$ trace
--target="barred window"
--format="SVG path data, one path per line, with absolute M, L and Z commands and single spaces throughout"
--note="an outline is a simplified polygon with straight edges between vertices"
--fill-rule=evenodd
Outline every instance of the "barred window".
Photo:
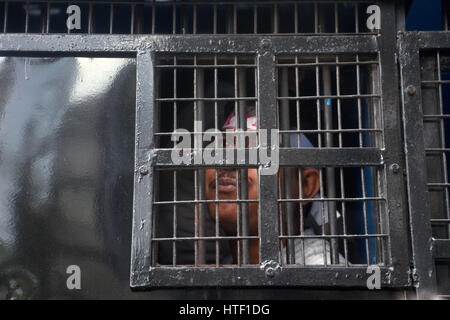
M 227 286 L 366 287 L 367 266 L 380 266 L 382 287 L 403 288 L 416 284 L 415 273 L 431 285 L 436 267 L 441 278 L 448 269 L 449 235 L 448 98 L 449 85 L 448 6 L 444 5 L 443 30 L 439 33 L 399 34 L 397 39 L 399 7 L 390 1 L 78 1 L 9 1 L 0 2 L 0 27 L 2 38 L 12 41 L 0 44 L 5 55 L 94 56 L 135 57 L 137 68 L 133 235 L 130 285 L 134 288 L 205 286 Z M 79 6 L 83 23 L 79 29 L 67 29 L 67 7 L 70 3 Z M 372 4 L 382 9 L 381 28 L 368 28 L 367 20 Z M 414 192 L 418 186 L 426 193 L 418 195 Z
M 365 26 L 367 8 L 373 3 L 369 1 L 343 1 L 327 2 L 282 0 L 284 1 L 194 1 L 160 0 L 113 1 L 103 0 L 92 1 L 88 0 L 61 1 L 23 0 L 5 0 L 0 6 L 0 22 L 4 33 L 61 33 L 126 34 L 317 34 L 356 34 L 377 32 L 368 30 Z M 69 30 L 65 27 L 67 5 L 74 4 L 80 7 L 83 22 L 81 29 Z

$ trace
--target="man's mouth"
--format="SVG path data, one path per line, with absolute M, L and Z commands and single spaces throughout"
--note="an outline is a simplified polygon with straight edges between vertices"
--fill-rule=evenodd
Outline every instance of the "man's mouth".
M 236 180 L 232 178 L 224 177 L 222 177 L 217 180 L 218 192 L 221 193 L 230 193 L 235 191 L 236 189 Z M 211 183 L 211 188 L 214 189 L 215 189 L 216 184 L 216 180 L 213 180 Z

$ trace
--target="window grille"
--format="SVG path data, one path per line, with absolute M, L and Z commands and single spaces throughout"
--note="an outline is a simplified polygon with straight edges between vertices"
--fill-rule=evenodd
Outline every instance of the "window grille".
M 3 33 L 75 33 L 110 34 L 300 34 L 356 34 L 373 33 L 365 27 L 366 9 L 373 1 L 282 1 L 195 1 L 153 0 L 120 1 L 102 0 L 49 1 L 37 0 L 22 1 L 18 0 L 6 0 L 0 5 Z M 80 30 L 66 30 L 65 23 L 67 5 L 75 4 L 80 7 L 83 21 L 87 21 Z
M 413 271 L 420 285 L 419 295 L 423 297 L 435 292 L 444 296 L 449 294 L 448 261 L 450 257 L 448 191 L 449 193 L 447 157 L 448 153 L 448 121 L 449 116 L 448 103 L 448 52 L 449 44 L 447 32 L 409 32 L 401 35 L 400 42 L 400 58 L 402 70 L 402 81 L 405 122 L 405 147 L 408 166 L 408 185 L 410 196 L 410 207 L 414 262 L 416 267 Z M 428 191 L 418 195 L 412 193 L 415 188 Z M 410 126 L 415 128 L 413 133 Z
M 383 12 L 381 31 L 369 31 L 365 26 L 367 7 L 375 1 L 223 1 L 182 3 L 177 1 L 10 1 L 1 3 L 0 22 L 3 27 L 1 50 L 7 54 L 71 55 L 92 56 L 104 55 L 135 56 L 137 65 L 135 176 L 133 238 L 130 282 L 133 288 L 176 286 L 309 286 L 366 287 L 367 265 L 376 264 L 381 268 L 381 283 L 385 288 L 410 286 L 406 228 L 404 184 L 401 173 L 402 160 L 399 116 L 392 107 L 398 105 L 396 64 L 393 53 L 396 49 L 395 4 L 391 1 L 375 2 Z M 170 156 L 176 145 L 170 138 L 174 130 L 185 127 L 196 134 L 191 136 L 195 151 L 204 151 L 205 147 L 196 136 L 209 128 L 220 129 L 230 112 L 235 112 L 238 128 L 245 129 L 245 110 L 255 107 L 258 131 L 257 149 L 279 146 L 279 171 L 271 175 L 258 174 L 258 193 L 255 199 L 249 199 L 248 169 L 264 168 L 261 158 L 254 165 L 247 162 L 174 164 Z M 238 196 L 230 200 L 206 199 L 204 179 L 208 169 L 217 177 L 224 168 L 235 173 Z M 208 205 L 218 206 L 225 201 L 237 205 L 236 234 L 224 235 L 220 219 L 208 216 Z M 301 192 L 302 174 L 309 169 L 317 170 L 320 182 L 316 198 L 305 197 Z M 85 22 L 80 30 L 66 30 L 64 9 L 70 4 L 79 4 Z M 315 203 L 319 204 L 319 225 L 315 234 L 305 234 L 304 210 Z M 317 239 L 322 248 L 323 263 L 310 265 L 305 260 L 305 243 Z M 250 206 L 257 205 L 259 223 L 257 233 L 249 232 Z M 280 129 L 280 140 L 265 144 L 260 133 L 264 130 Z M 178 218 L 182 210 L 191 212 L 191 229 L 184 232 Z M 256 263 L 252 260 L 250 245 L 255 240 L 259 245 Z M 288 177 L 298 181 L 299 196 L 295 197 Z M 229 240 L 237 242 L 235 259 L 230 260 L 225 251 L 234 252 Z M 307 137 L 315 147 L 309 148 L 302 144 L 302 136 Z M 185 260 L 179 253 L 186 248 L 190 253 Z M 181 187 L 190 190 L 191 196 L 178 191 Z M 297 229 L 291 223 L 297 216 L 300 221 Z M 238 143 L 237 149 L 232 148 L 235 155 L 244 147 Z M 303 253 L 298 260 L 295 252 L 301 247 Z M 161 223 L 168 223 L 169 227 L 162 233 Z M 195 126 L 196 120 L 204 120 L 200 127 Z M 348 181 L 356 181 L 352 188 L 347 187 Z M 251 151 L 247 149 L 245 153 L 247 161 Z M 71 33 L 63 37 L 57 33 Z

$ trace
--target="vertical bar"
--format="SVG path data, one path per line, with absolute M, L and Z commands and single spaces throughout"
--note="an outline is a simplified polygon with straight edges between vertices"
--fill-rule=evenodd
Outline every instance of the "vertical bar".
M 430 218 L 428 198 L 426 192 L 416 192 L 416 190 L 427 190 L 427 179 L 423 130 L 423 122 L 422 97 L 421 89 L 419 48 L 415 35 L 402 34 L 400 38 L 400 50 L 399 54 L 402 80 L 402 95 L 403 129 L 405 140 L 406 167 L 408 184 L 407 185 L 412 243 L 412 256 L 416 274 L 419 278 L 419 283 L 416 289 L 417 297 L 421 299 L 431 298 L 436 291 L 436 282 L 435 267 L 430 248 L 432 243 Z M 417 92 L 412 96 L 404 92 L 408 86 L 415 86 Z
M 325 201 L 323 201 L 324 197 L 324 193 L 323 186 L 324 186 L 323 179 L 323 168 L 319 168 L 320 177 L 319 175 L 320 186 L 321 204 L 321 232 L 322 230 L 321 235 L 324 236 L 326 235 L 325 228 L 326 221 L 325 218 Z M 327 241 L 325 237 L 322 237 L 323 255 L 324 266 L 328 264 L 327 245 Z
M 345 196 L 345 186 L 344 179 L 343 168 L 339 168 L 340 172 L 340 183 L 341 191 L 342 205 L 341 207 L 343 223 L 344 247 L 344 253 L 345 265 L 347 268 L 349 264 L 348 253 L 348 249 L 347 234 L 346 217 Z
M 88 34 L 91 34 L 93 31 L 93 4 L 91 3 L 89 3 L 88 21 Z
M 155 0 L 152 0 L 152 24 L 151 33 L 154 34 L 155 34 L 155 25 L 156 9 Z
M 335 25 L 335 32 L 336 34 L 339 33 L 339 24 L 338 3 L 335 3 L 334 6 Z
M 291 237 L 294 233 L 294 204 L 291 202 L 285 202 L 284 206 L 285 212 L 285 220 L 287 235 Z M 289 107 L 289 100 L 284 99 L 280 101 L 281 125 L 280 124 L 281 130 L 290 130 Z M 293 199 L 292 190 L 292 175 L 291 168 L 284 168 L 284 187 L 285 199 Z M 289 97 L 288 84 L 288 67 L 285 68 L 281 68 L 281 74 L 280 85 L 281 97 Z M 287 258 L 286 260 L 288 264 L 295 264 L 295 244 L 294 239 L 289 238 L 287 241 Z M 283 147 L 288 148 L 290 147 L 290 135 L 285 133 L 282 136 L 282 141 Z
M 444 22 L 444 31 L 448 31 L 449 30 L 448 15 L 448 2 L 447 0 L 443 0 L 442 3 L 443 20 Z
M 67 32 L 66 30 L 67 34 L 68 34 L 72 33 L 71 32 L 70 28 L 67 28 Z M 70 2 L 67 2 L 67 6 L 70 6 L 71 5 Z
M 404 163 L 402 157 L 402 142 L 400 129 L 398 124 L 401 123 L 400 113 L 396 110 L 394 110 L 389 106 L 399 105 L 398 99 L 400 95 L 398 85 L 399 81 L 397 72 L 398 66 L 396 58 L 391 52 L 397 52 L 397 41 L 395 1 L 391 0 L 387 0 L 379 3 L 383 17 L 381 20 L 381 28 L 380 39 L 383 44 L 383 50 L 380 50 L 380 59 L 383 63 L 383 69 L 380 75 L 380 92 L 382 92 L 381 101 L 383 108 L 383 122 L 385 135 L 390 138 L 385 140 L 386 159 L 389 159 L 383 168 L 385 168 L 395 163 L 401 165 Z M 409 269 L 409 258 L 408 253 L 404 248 L 408 247 L 407 231 L 407 227 L 404 215 L 404 211 L 406 198 L 403 173 L 397 174 L 390 170 L 385 170 L 385 175 L 387 183 L 383 186 L 387 196 L 387 224 L 389 228 L 389 235 L 387 247 L 391 256 L 388 262 L 392 264 L 396 277 L 396 281 L 406 283 L 408 280 L 406 271 Z M 393 260 L 391 257 L 397 257 Z
M 294 33 L 297 34 L 299 33 L 299 23 L 298 18 L 299 20 L 298 13 L 298 3 L 295 3 L 294 6 Z
M 364 168 L 360 168 L 361 179 L 361 183 L 363 202 L 363 210 L 364 228 L 364 232 L 366 236 L 369 234 L 368 225 L 368 224 L 367 201 L 365 200 L 367 197 L 365 183 L 366 183 L 365 179 Z M 370 262 L 370 258 L 369 241 L 367 236 L 364 240 L 365 241 L 366 261 L 366 262 L 369 266 Z
M 440 140 L 441 148 L 446 148 L 445 137 L 445 124 L 443 115 L 444 115 L 443 103 L 442 84 L 442 80 L 440 56 L 440 51 L 437 49 L 436 58 L 438 78 L 438 92 L 439 100 L 438 100 L 440 120 Z M 442 154 L 442 165 L 443 169 L 444 183 L 446 184 L 448 183 L 447 164 L 447 155 L 445 151 Z M 447 218 L 450 218 L 449 192 L 448 186 L 444 186 L 445 204 L 445 210 L 447 213 Z M 450 223 L 447 227 L 448 236 L 450 236 Z
M 178 109 L 177 102 L 177 80 L 178 82 L 177 75 L 177 57 L 175 54 L 174 57 L 173 82 L 174 111 L 173 128 L 175 132 L 177 128 L 177 113 Z M 176 202 L 178 197 L 177 196 L 177 172 L 178 171 L 174 170 L 173 174 L 173 199 L 174 203 L 173 210 L 173 238 L 177 238 L 177 206 Z M 173 240 L 173 265 L 176 266 L 177 256 L 177 250 L 176 246 L 178 241 Z M 173 146 L 175 149 L 175 141 Z
M 213 9 L 213 34 L 217 34 L 217 4 L 214 4 Z
M 176 246 L 177 242 L 175 239 L 177 238 L 177 203 L 176 205 L 177 197 L 177 172 L 175 169 L 173 172 L 173 199 L 174 203 L 173 208 L 173 233 L 172 250 L 172 262 L 173 266 L 177 266 L 177 250 Z
M 362 118 L 361 101 L 360 94 L 361 96 L 360 83 L 361 79 L 360 74 L 359 54 L 356 54 L 356 68 L 357 96 L 357 103 L 358 123 L 358 127 L 359 143 L 359 147 L 362 148 L 363 146 L 362 126 Z
M 197 54 L 194 57 L 194 96 L 195 100 L 194 107 L 194 119 L 196 126 L 194 126 L 195 137 L 194 138 L 194 147 L 197 151 L 202 149 L 202 133 L 205 127 L 204 120 L 205 113 L 203 100 L 196 100 L 204 97 L 204 71 L 202 68 L 198 68 L 198 63 Z M 198 188 L 198 198 L 195 199 L 202 201 L 206 199 L 205 194 L 205 169 L 196 169 L 196 188 Z M 205 222 L 207 211 L 206 204 L 202 202 L 197 204 L 198 208 L 198 236 L 202 238 L 205 234 Z M 205 264 L 205 240 L 198 240 L 198 264 Z
M 299 101 L 300 94 L 300 90 L 299 69 L 298 65 L 299 63 L 298 59 L 298 55 L 295 55 L 295 85 L 296 95 L 295 93 L 296 99 L 296 112 L 297 130 L 299 131 L 301 130 L 300 111 L 300 99 Z M 299 203 L 300 226 L 300 230 L 299 234 L 303 236 L 304 234 L 304 219 L 303 202 Z M 299 199 L 303 200 L 302 172 L 301 167 L 296 171 L 298 172 L 299 194 Z M 304 240 L 302 237 L 301 242 L 301 249 L 302 255 L 301 260 L 301 264 L 304 265 L 306 264 L 305 249 Z M 297 142 L 298 148 L 301 148 L 301 133 L 298 133 L 297 137 L 298 141 Z M 298 13 L 297 4 L 296 5 L 296 13 Z M 298 31 L 298 25 L 297 23 L 296 32 Z M 300 263 L 297 260 L 296 263 Z M 296 20 L 297 22 L 298 16 Z
M 271 260 L 277 261 L 278 257 L 278 237 L 276 228 L 273 227 L 277 225 L 277 175 L 265 175 L 261 174 L 262 167 L 259 168 L 259 225 L 260 247 L 260 262 Z M 258 121 L 260 133 L 260 137 L 262 130 L 266 130 L 267 137 L 270 135 L 271 131 L 277 127 L 276 117 L 270 116 L 274 113 L 274 108 L 277 104 L 275 83 L 266 79 L 276 79 L 275 55 L 269 51 L 263 51 L 258 54 L 258 91 L 258 103 L 259 107 L 258 114 Z M 263 148 L 271 149 L 271 145 L 279 144 L 278 140 L 273 141 L 269 144 L 267 140 L 261 138 L 258 144 Z
M 193 7 L 193 34 L 196 34 L 197 32 L 197 6 L 194 2 Z
M 217 69 L 218 62 L 217 53 L 214 56 L 214 114 L 215 115 L 214 122 L 215 122 L 214 126 L 216 131 L 220 130 L 219 129 L 218 124 L 218 104 L 217 100 L 218 94 L 218 67 Z M 219 217 L 219 203 L 215 202 L 215 234 L 218 238 L 220 234 L 220 230 L 219 226 L 220 224 Z M 220 262 L 220 243 L 218 239 L 216 241 L 216 266 L 219 266 Z M 219 145 L 218 139 L 215 139 L 215 149 L 223 148 L 223 145 Z M 215 188 L 215 200 L 219 200 L 219 195 L 218 188 Z M 215 181 L 218 181 L 218 171 L 219 170 L 215 169 Z M 215 6 L 215 17 L 217 13 L 216 6 Z M 217 23 L 217 18 L 216 21 Z M 215 26 L 216 28 L 216 23 Z
M 26 1 L 26 5 L 25 12 L 26 10 L 25 25 L 25 33 L 28 33 L 29 23 L 29 1 Z
M 342 127 L 342 111 L 340 95 L 341 94 L 340 85 L 340 70 L 339 59 L 339 55 L 336 55 L 336 87 L 337 105 L 337 109 L 338 127 L 339 133 L 338 137 L 339 141 L 339 147 L 342 148 L 343 146 L 342 131 L 341 133 Z
M 239 95 L 239 79 L 237 66 L 238 62 L 237 56 L 234 56 L 234 65 L 233 69 L 234 73 L 234 112 L 236 119 L 235 139 L 237 140 L 236 142 L 238 149 L 240 146 L 240 140 L 242 135 L 240 134 L 241 120 L 242 122 L 240 111 L 238 99 Z M 242 179 L 240 170 L 235 169 L 236 179 L 237 201 L 236 205 L 237 211 L 237 235 L 239 238 L 242 234 L 242 219 L 241 206 L 239 202 L 241 198 L 241 194 L 242 190 L 241 185 Z M 237 240 L 237 249 L 238 265 L 241 265 L 241 254 L 242 240 Z
M 319 33 L 319 19 L 318 4 L 316 3 L 314 3 L 314 33 Z
M 329 201 L 327 206 L 328 210 L 328 220 L 330 228 L 330 235 L 337 235 L 337 228 L 336 205 L 336 201 Z M 336 198 L 335 181 L 335 170 L 331 167 L 326 167 L 327 191 L 327 198 Z M 324 104 L 324 118 L 326 130 L 333 130 L 333 119 L 331 98 L 329 98 Z M 322 78 L 324 95 L 331 95 L 331 76 L 329 66 L 322 66 Z M 339 261 L 338 240 L 335 238 L 331 238 L 331 262 L 338 265 Z M 325 143 L 327 148 L 331 148 L 334 146 L 333 135 L 331 132 L 327 131 L 325 135 L 326 139 Z
M 134 28 L 135 22 L 135 18 L 136 6 L 137 5 L 133 4 L 131 6 L 131 21 L 130 30 L 130 34 L 134 34 L 135 32 Z
M 153 96 L 154 92 L 154 82 L 153 73 L 154 57 L 151 52 L 145 51 L 137 55 L 136 104 L 136 136 L 134 188 L 133 215 L 133 229 L 131 263 L 131 274 L 130 285 L 134 287 L 146 285 L 149 281 L 148 272 L 151 266 L 152 256 L 151 244 L 153 224 L 153 209 L 151 204 L 153 193 L 153 187 L 152 180 L 154 176 L 154 171 L 148 162 L 154 145 L 153 135 L 154 131 L 154 117 L 155 109 Z
M 317 54 L 315 57 L 315 62 L 316 64 L 315 69 L 316 99 L 316 110 L 317 120 L 318 140 L 318 147 L 322 149 L 322 135 L 320 131 L 321 131 L 322 127 L 321 122 L 320 101 L 320 75 L 319 58 Z
M 275 2 L 274 6 L 273 19 L 274 29 L 273 27 L 274 34 L 278 34 L 279 32 L 279 19 L 278 6 Z
M 257 10 L 258 8 L 256 4 L 254 4 L 253 9 L 253 23 L 254 25 L 253 30 L 254 28 L 253 33 L 256 34 L 258 33 L 258 27 L 257 29 L 258 21 L 258 10 Z
M 301 129 L 300 112 L 300 98 L 299 100 L 300 94 L 300 89 L 299 91 L 300 86 L 300 82 L 299 77 L 300 77 L 298 63 L 299 65 L 298 59 L 298 55 L 295 55 L 295 61 L 294 61 L 296 66 L 295 69 L 295 77 L 296 103 L 296 126 L 298 131 L 302 130 Z M 297 142 L 298 148 L 301 148 L 301 134 L 297 134 Z
M 6 33 L 7 31 L 8 12 L 8 0 L 6 0 L 4 4 L 4 21 L 3 32 Z
M 112 2 L 110 5 L 110 18 L 109 25 L 110 23 L 109 33 L 112 34 L 113 34 L 114 15 L 114 5 Z
M 41 34 L 44 34 L 45 32 L 46 21 L 47 17 L 46 12 L 44 12 L 44 6 L 45 4 L 43 3 L 41 4 L 40 5 L 42 14 L 41 15 Z
M 237 27 L 237 7 L 236 3 L 233 3 L 233 29 L 232 33 L 235 34 L 239 33 L 238 32 Z
M 172 5 L 172 34 L 176 34 L 176 13 L 177 15 L 176 5 L 174 2 Z
M 243 135 L 238 137 L 238 148 L 246 148 L 245 141 L 246 140 L 245 133 L 247 131 L 246 108 L 246 100 L 239 100 L 239 128 Z M 245 168 L 240 170 L 240 195 L 242 200 L 248 200 L 248 170 L 249 169 Z M 241 204 L 242 234 L 244 237 L 249 235 L 249 223 L 248 202 L 242 202 Z M 238 96 L 243 97 L 247 96 L 246 78 L 245 69 L 238 69 Z M 249 240 L 245 238 L 242 242 L 243 258 L 243 264 L 247 264 L 251 262 L 250 261 Z

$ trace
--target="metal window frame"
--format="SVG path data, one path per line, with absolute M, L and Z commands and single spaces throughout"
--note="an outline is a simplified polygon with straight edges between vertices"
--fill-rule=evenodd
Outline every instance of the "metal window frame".
M 422 299 L 434 297 L 437 289 L 435 263 L 435 259 L 450 259 L 450 240 L 432 238 L 431 226 L 430 203 L 426 192 L 419 192 L 423 190 L 428 190 L 427 183 L 427 177 L 426 156 L 424 142 L 424 133 L 422 99 L 422 93 L 420 52 L 428 50 L 450 49 L 450 31 L 434 31 L 432 32 L 403 32 L 399 34 L 399 56 L 402 79 L 401 83 L 403 102 L 403 115 L 405 146 L 405 152 L 407 168 L 407 184 L 410 219 L 410 227 L 412 242 L 412 260 L 414 267 L 412 276 L 414 281 L 418 298 Z
M 257 56 L 259 123 L 261 129 L 277 128 L 276 117 L 261 117 L 274 111 L 277 103 L 275 82 L 263 80 L 276 78 L 276 55 L 288 53 L 296 54 L 379 53 L 381 72 L 381 99 L 385 148 L 367 148 L 363 150 L 350 148 L 315 150 L 280 149 L 280 166 L 299 165 L 344 166 L 366 166 L 373 165 L 383 167 L 386 184 L 385 189 L 387 202 L 389 238 L 388 249 L 390 254 L 387 265 L 381 267 L 381 287 L 410 287 L 407 245 L 405 197 L 397 191 L 403 189 L 403 177 L 388 168 L 393 164 L 402 163 L 400 133 L 398 127 L 400 113 L 391 106 L 398 106 L 396 63 L 393 53 L 396 49 L 395 1 L 384 1 L 380 4 L 383 14 L 381 34 L 354 35 L 284 36 L 251 35 L 78 35 L 0 34 L 0 54 L 6 56 L 86 56 L 90 57 L 135 56 L 137 66 L 136 109 L 135 174 L 133 217 L 133 230 L 130 286 L 137 289 L 186 286 L 255 286 L 366 287 L 367 266 L 329 266 L 308 267 L 290 266 L 282 267 L 275 274 L 266 270 L 274 265 L 269 263 L 242 267 L 151 267 L 151 231 L 153 227 L 151 200 L 153 189 L 154 166 L 170 166 L 168 152 L 163 150 L 155 151 L 153 137 L 155 125 L 154 76 L 152 71 L 157 53 L 170 53 L 253 54 Z M 278 261 L 278 234 L 273 226 L 277 224 L 277 204 L 276 175 L 260 177 L 260 213 L 261 261 Z M 246 167 L 235 162 L 234 167 Z

